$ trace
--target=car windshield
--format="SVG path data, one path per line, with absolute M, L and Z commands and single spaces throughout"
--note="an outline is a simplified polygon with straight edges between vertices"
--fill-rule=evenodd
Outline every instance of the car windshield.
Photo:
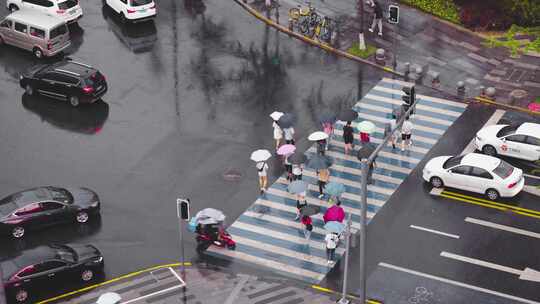
M 61 25 L 55 28 L 50 31 L 50 39 L 53 39 L 59 36 L 67 33 L 67 26 L 64 24 Z
M 71 8 L 77 5 L 77 1 L 75 0 L 67 0 L 67 1 L 59 3 L 58 4 L 59 9 L 64 10 Z
M 443 163 L 443 168 L 446 169 L 456 166 L 460 164 L 463 157 L 464 156 L 454 156 L 445 161 L 444 165 Z
M 131 6 L 139 6 L 146 5 L 152 3 L 153 0 L 130 0 Z
M 506 162 L 501 160 L 499 165 L 493 170 L 494 173 L 503 179 L 507 178 L 508 177 L 511 175 L 514 169 L 515 168 Z
M 49 187 L 47 188 L 53 200 L 60 201 L 67 203 L 72 202 L 72 197 L 70 193 L 67 190 L 60 188 L 53 187 Z
M 56 250 L 56 258 L 66 261 L 71 262 L 76 262 L 78 258 L 76 253 L 71 247 L 63 245 L 61 245 L 55 244 L 57 245 L 52 245 L 50 246 Z
M 515 132 L 517 128 L 514 126 L 504 126 L 496 135 L 497 137 L 501 137 L 515 133 Z

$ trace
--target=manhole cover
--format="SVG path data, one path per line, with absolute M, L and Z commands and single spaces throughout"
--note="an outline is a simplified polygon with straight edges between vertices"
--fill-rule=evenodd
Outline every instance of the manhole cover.
M 517 89 L 512 91 L 511 90 L 510 96 L 514 98 L 519 99 L 526 97 L 528 94 L 525 90 L 521 90 Z
M 226 170 L 225 171 L 222 176 L 227 181 L 237 181 L 241 179 L 242 175 L 240 171 L 236 169 L 231 168 Z

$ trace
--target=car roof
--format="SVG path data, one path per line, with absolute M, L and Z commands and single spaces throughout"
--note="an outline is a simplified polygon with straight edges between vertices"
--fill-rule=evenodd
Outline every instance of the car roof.
M 478 167 L 482 168 L 489 171 L 492 171 L 500 164 L 501 160 L 495 157 L 477 153 L 470 153 L 465 155 L 462 159 L 460 164 L 463 165 Z
M 90 75 L 98 71 L 90 65 L 81 62 L 70 60 L 64 60 L 52 65 L 49 70 L 52 70 L 73 76 L 80 76 L 85 77 Z
M 0 215 L 5 215 L 9 214 L 17 209 L 25 206 L 31 203 L 44 200 L 51 199 L 52 197 L 51 193 L 44 187 L 35 188 L 26 190 L 19 192 L 13 194 L 0 200 Z
M 530 123 L 523 123 L 516 131 L 516 133 L 538 137 L 540 137 L 540 124 Z
M 33 249 L 27 250 L 20 252 L 17 256 L 13 257 L 9 257 L 1 261 L 0 264 L 4 273 L 3 274 L 4 278 L 8 278 L 10 277 L 23 268 L 28 266 L 33 265 L 52 259 L 56 258 L 57 254 L 57 250 L 49 246 L 40 246 Z
M 65 21 L 58 17 L 35 10 L 30 9 L 26 10 L 22 9 L 24 10 L 19 10 L 12 13 L 6 17 L 12 20 L 31 25 L 43 27 L 48 28 L 53 28 L 61 24 L 65 24 Z

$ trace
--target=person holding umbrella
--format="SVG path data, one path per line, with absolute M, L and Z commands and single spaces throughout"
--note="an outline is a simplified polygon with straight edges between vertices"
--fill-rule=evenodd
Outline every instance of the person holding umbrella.
M 273 128 L 273 135 L 276 145 L 276 152 L 280 146 L 281 140 L 283 137 L 283 131 L 276 121 L 278 121 L 280 117 L 284 115 L 284 113 L 276 111 L 269 115 L 273 120 L 272 126 Z
M 353 148 L 353 144 L 354 138 L 353 133 L 354 135 L 354 131 L 351 125 L 351 121 L 347 121 L 346 125 L 343 128 L 343 137 L 345 144 L 345 154 L 349 154 L 349 150 L 350 152 Z
M 343 209 L 340 205 L 342 203 L 338 201 L 338 202 L 329 208 L 328 208 L 323 217 L 323 220 L 326 224 L 327 222 L 336 221 L 342 223 L 345 217 L 345 213 Z
M 292 127 L 284 128 L 283 130 L 286 144 L 290 144 L 294 145 L 295 143 L 294 139 L 295 129 L 291 126 Z
M 318 198 L 321 199 L 324 197 L 324 193 L 323 191 L 325 187 L 329 180 L 330 174 L 329 170 L 326 168 L 322 168 L 324 169 L 319 169 L 317 172 L 318 178 L 319 194 Z
M 401 135 L 402 139 L 401 146 L 401 151 L 405 151 L 405 146 L 406 144 L 409 149 L 412 145 L 412 141 L 411 138 L 413 127 L 413 123 L 409 120 L 409 116 L 407 116 L 401 128 Z
M 309 243 L 310 238 L 312 230 L 313 230 L 312 220 L 310 216 L 306 215 L 302 215 L 301 222 L 304 226 L 304 234 L 306 239 L 306 243 Z
M 302 180 L 303 170 L 303 164 L 294 164 L 293 162 L 292 167 L 292 173 L 293 181 L 300 180 Z
M 333 123 L 331 122 L 325 122 L 322 124 L 323 132 L 325 133 L 329 136 L 328 137 L 325 141 L 325 150 L 328 150 L 329 148 L 329 143 L 333 134 L 334 130 Z
M 359 130 L 360 134 L 360 138 L 362 143 L 370 143 L 370 135 L 375 129 L 375 125 L 371 122 L 366 120 L 361 122 L 357 125 L 357 129 Z
M 271 156 L 271 154 L 268 150 L 264 149 L 260 149 L 252 152 L 250 159 L 256 162 L 256 167 L 258 171 L 259 181 L 259 186 L 262 195 L 266 191 L 268 179 L 267 178 L 267 172 L 269 168 L 266 162 Z
M 295 219 L 296 220 L 300 219 L 301 211 L 303 208 L 307 206 L 307 202 L 305 198 L 306 194 L 306 192 L 302 192 L 298 194 L 297 195 L 296 205 L 297 211 L 297 215 Z
M 335 264 L 334 260 L 335 256 L 335 252 L 339 238 L 338 234 L 331 232 L 327 234 L 326 233 L 325 240 L 326 246 L 327 262 L 331 267 Z

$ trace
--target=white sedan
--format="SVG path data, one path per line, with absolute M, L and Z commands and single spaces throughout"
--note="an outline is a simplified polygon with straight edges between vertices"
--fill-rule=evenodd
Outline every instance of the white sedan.
M 494 125 L 483 128 L 476 134 L 475 143 L 477 149 L 488 155 L 494 156 L 498 154 L 532 161 L 540 160 L 540 124 L 530 123 L 522 123 L 518 128 L 508 125 Z
M 152 0 L 104 0 L 105 3 L 113 10 L 120 15 L 122 22 L 130 21 L 135 22 L 139 22 L 147 20 L 155 17 L 157 13 L 157 8 L 155 2 Z
M 20 9 L 29 9 L 36 10 L 50 14 L 58 17 L 62 19 L 68 23 L 75 22 L 83 16 L 83 12 L 78 0 L 7 0 L 6 5 L 8 9 L 13 12 Z
M 431 159 L 425 166 L 423 170 L 423 179 L 437 188 L 445 186 L 478 193 L 484 194 L 491 200 L 496 200 L 500 197 L 512 197 L 518 194 L 524 188 L 524 180 L 522 170 L 512 166 L 506 162 L 495 157 L 476 153 L 471 153 L 466 155 L 456 156 L 441 156 Z

